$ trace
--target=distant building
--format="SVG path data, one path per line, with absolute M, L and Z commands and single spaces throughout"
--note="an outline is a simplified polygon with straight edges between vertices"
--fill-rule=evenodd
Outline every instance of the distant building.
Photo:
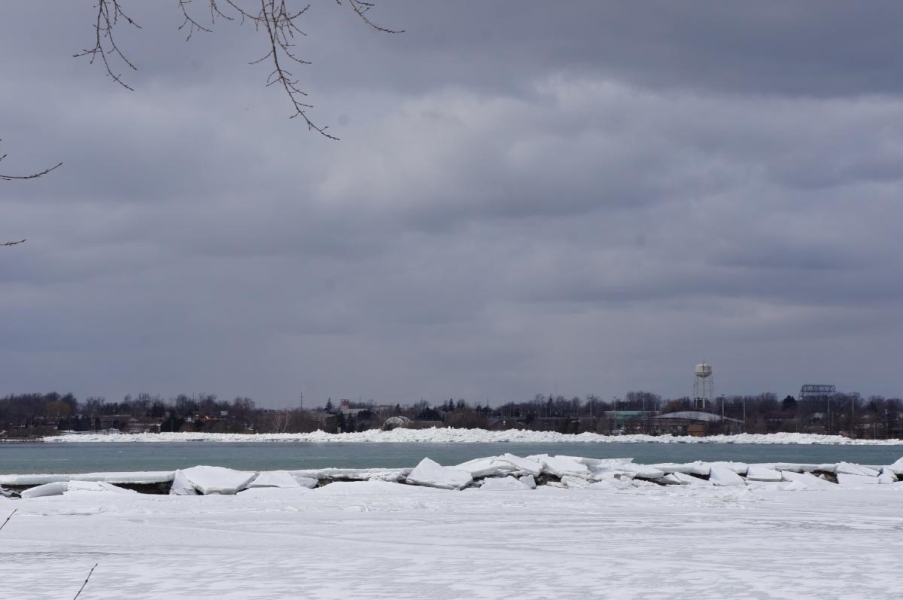
M 727 434 L 731 435 L 745 432 L 745 424 L 740 420 L 725 417 L 712 413 L 700 411 L 679 411 L 671 413 L 659 414 L 652 418 L 652 425 L 654 433 L 663 434 L 686 435 L 699 437 L 714 434 Z

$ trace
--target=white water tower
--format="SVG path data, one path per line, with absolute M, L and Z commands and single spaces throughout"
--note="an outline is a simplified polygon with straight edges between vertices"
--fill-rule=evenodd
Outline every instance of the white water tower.
M 694 373 L 694 407 L 698 410 L 705 410 L 708 406 L 714 406 L 714 379 L 711 365 L 704 362 L 695 366 Z

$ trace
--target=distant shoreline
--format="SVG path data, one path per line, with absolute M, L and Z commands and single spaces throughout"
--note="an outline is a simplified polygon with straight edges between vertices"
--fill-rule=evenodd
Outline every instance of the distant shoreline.
M 197 442 L 260 443 L 266 442 L 281 443 L 522 443 L 648 443 L 671 444 L 751 444 L 903 446 L 902 439 L 879 440 L 853 439 L 835 435 L 788 433 L 720 435 L 707 437 L 630 435 L 611 436 L 592 433 L 566 434 L 551 432 L 516 430 L 494 431 L 475 429 L 434 428 L 424 429 L 399 429 L 389 431 L 371 430 L 362 432 L 333 434 L 321 431 L 299 434 L 243 434 L 162 432 L 158 433 L 118 434 L 73 433 L 34 439 L 41 442 L 58 443 L 174 443 Z

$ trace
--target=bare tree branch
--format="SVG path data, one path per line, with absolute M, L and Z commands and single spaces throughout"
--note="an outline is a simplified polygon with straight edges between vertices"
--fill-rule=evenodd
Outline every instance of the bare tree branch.
M 2 530 L 10 520 L 17 511 L 17 509 L 14 509 L 6 519 L 0 527 L 0 530 Z
M 37 178 L 47 174 L 63 164 L 59 163 L 42 171 L 25 175 L 9 175 L 0 173 L 0 181 L 25 180 Z M 3 161 L 7 157 L 7 153 L 0 156 L 0 161 Z
M 12 246 L 24 243 L 27 239 L 22 239 L 22 240 L 0 243 L 0 247 L 5 246 Z
M 114 36 L 114 32 L 120 18 L 140 30 L 140 26 L 123 12 L 119 0 L 98 0 L 95 26 L 95 46 L 72 56 L 77 57 L 89 56 L 91 65 L 100 57 L 108 75 L 117 83 L 126 89 L 133 90 L 130 86 L 123 81 L 120 73 L 114 72 L 110 59 L 117 59 L 131 69 L 137 71 L 137 67 L 122 53 Z
M 292 0 L 253 0 L 260 5 L 252 10 L 241 0 L 177 0 L 183 19 L 179 29 L 186 31 L 186 39 L 190 40 L 195 33 L 212 33 L 217 20 L 237 21 L 240 26 L 250 22 L 257 31 L 266 32 L 266 53 L 249 64 L 269 63 L 272 68 L 265 85 L 281 88 L 288 97 L 293 110 L 289 118 L 300 118 L 311 129 L 330 139 L 339 139 L 327 132 L 327 127 L 318 125 L 309 118 L 307 111 L 314 107 L 306 101 L 307 93 L 301 89 L 299 81 L 287 67 L 291 63 L 303 66 L 311 64 L 295 53 L 296 36 L 305 36 L 299 25 L 301 17 L 310 9 L 309 3 L 297 9 L 291 9 Z M 112 67 L 116 60 L 134 71 L 138 69 L 120 49 L 114 35 L 120 19 L 135 27 L 141 27 L 122 10 L 122 0 L 97 0 L 94 47 L 75 55 L 76 57 L 89 56 L 92 63 L 99 58 L 109 77 L 127 89 L 133 90 Z M 349 7 L 368 26 L 383 33 L 402 33 L 377 24 L 366 14 L 374 7 L 374 3 L 361 0 L 335 0 L 337 5 Z M 199 2 L 209 9 L 209 23 L 196 18 L 190 9 L 194 2 Z
M 96 563 L 92 568 L 83 584 L 77 593 L 72 600 L 77 600 L 77 599 L 86 586 L 91 576 L 99 563 Z

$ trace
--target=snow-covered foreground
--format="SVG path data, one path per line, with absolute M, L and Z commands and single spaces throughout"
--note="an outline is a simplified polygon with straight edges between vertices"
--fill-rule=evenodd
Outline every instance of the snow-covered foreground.
M 611 436 L 591 433 L 567 434 L 552 432 L 513 430 L 493 431 L 478 429 L 433 428 L 415 429 L 399 428 L 390 431 L 372 430 L 354 433 L 332 434 L 321 431 L 302 434 L 230 434 L 163 432 L 158 434 L 78 433 L 42 438 L 47 442 L 179 442 L 201 441 L 222 442 L 322 442 L 451 443 L 488 443 L 509 442 L 534 443 L 686 443 L 785 444 L 868 445 L 903 445 L 902 439 L 878 440 L 850 439 L 841 436 L 792 433 L 723 435 L 706 437 L 633 435 Z
M 744 465 L 737 463 L 640 466 L 628 461 L 503 455 L 445 468 L 425 459 L 412 470 L 333 470 L 250 473 L 202 466 L 173 473 L 136 474 L 143 481 L 172 477 L 175 492 L 189 495 L 144 495 L 115 488 L 98 474 L 89 482 L 72 475 L 57 481 L 55 495 L 11 499 L 0 496 L 0 522 L 16 511 L 0 534 L 0 597 L 14 599 L 73 598 L 94 565 L 98 564 L 79 599 L 170 598 L 272 599 L 277 598 L 670 598 L 900 598 L 899 567 L 903 541 L 903 461 L 877 469 L 855 465 Z M 337 482 L 311 489 L 316 480 L 343 476 L 371 477 L 369 481 Z M 198 492 L 240 492 L 235 495 L 194 495 Z M 807 471 L 833 476 L 833 484 Z M 535 478 L 548 484 L 530 489 Z

